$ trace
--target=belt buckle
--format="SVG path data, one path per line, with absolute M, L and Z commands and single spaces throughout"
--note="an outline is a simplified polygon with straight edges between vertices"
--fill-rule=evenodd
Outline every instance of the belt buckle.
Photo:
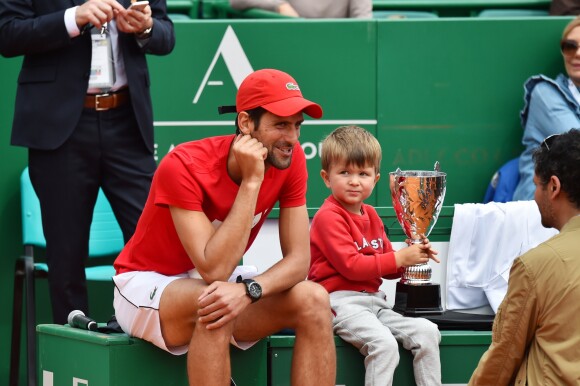
M 110 96 L 109 92 L 104 94 L 96 94 L 95 97 L 95 110 L 98 111 L 105 111 L 109 109 L 109 107 L 99 107 L 99 100 L 100 98 Z

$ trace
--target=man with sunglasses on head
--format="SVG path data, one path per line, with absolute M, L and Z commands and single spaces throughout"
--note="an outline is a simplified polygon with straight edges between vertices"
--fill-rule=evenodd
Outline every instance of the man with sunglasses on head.
M 521 113 L 521 121 L 524 131 L 522 142 L 525 148 L 519 159 L 519 180 L 513 195 L 513 200 L 532 200 L 534 195 L 533 168 L 532 153 L 542 142 L 547 137 L 553 134 L 563 133 L 573 128 L 580 127 L 580 53 L 578 49 L 580 42 L 580 18 L 576 17 L 564 28 L 560 45 L 567 75 L 559 74 L 554 80 L 542 75 L 536 75 L 526 81 L 524 87 L 525 93 L 524 97 L 525 105 Z
M 572 128 L 569 132 L 548 137 L 533 154 L 535 166 L 535 200 L 539 208 L 542 226 L 555 228 L 561 232 L 515 260 L 510 272 L 507 294 L 499 308 L 494 321 L 492 343 L 488 351 L 484 354 L 468 385 L 580 385 L 579 349 L 580 345 L 580 314 L 577 309 L 580 299 L 580 130 Z

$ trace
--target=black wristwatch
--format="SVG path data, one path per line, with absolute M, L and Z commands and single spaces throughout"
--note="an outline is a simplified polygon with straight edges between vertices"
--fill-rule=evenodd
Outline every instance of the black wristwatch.
M 237 278 L 236 282 L 245 284 L 246 288 L 246 293 L 250 298 L 252 302 L 253 303 L 260 299 L 262 295 L 262 289 L 259 283 L 252 279 L 242 279 L 242 277 L 240 274 Z

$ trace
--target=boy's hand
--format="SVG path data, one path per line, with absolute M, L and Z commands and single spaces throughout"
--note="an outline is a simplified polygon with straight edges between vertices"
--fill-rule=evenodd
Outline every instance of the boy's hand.
M 440 260 L 436 256 L 439 252 L 431 248 L 431 245 L 428 239 L 424 239 L 422 244 L 413 244 L 408 247 L 400 249 L 401 250 L 395 252 L 395 257 L 397 268 L 410 266 L 420 264 L 425 264 L 431 259 L 439 264 Z

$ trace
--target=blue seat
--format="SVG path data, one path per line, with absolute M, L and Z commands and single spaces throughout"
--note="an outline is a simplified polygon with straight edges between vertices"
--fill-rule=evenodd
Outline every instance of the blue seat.
M 27 364 L 28 385 L 36 385 L 36 342 L 35 279 L 48 277 L 48 268 L 46 264 L 33 261 L 35 249 L 46 247 L 42 226 L 40 204 L 29 178 L 28 167 L 23 172 L 20 179 L 22 228 L 24 255 L 17 259 L 15 265 L 14 295 L 12 329 L 10 376 L 10 386 L 18 386 L 22 313 L 24 298 L 23 293 L 26 292 L 26 310 Z M 123 235 L 109 203 L 102 190 L 99 190 L 91 224 L 89 246 L 89 257 L 93 258 L 114 256 L 120 252 L 124 245 Z M 109 264 L 100 265 L 92 263 L 85 271 L 87 281 L 110 281 L 115 272 L 113 266 Z
M 510 160 L 504 164 L 494 173 L 485 193 L 483 203 L 494 202 L 500 202 L 505 203 L 513 200 L 513 195 L 520 178 L 519 173 L 519 157 Z

